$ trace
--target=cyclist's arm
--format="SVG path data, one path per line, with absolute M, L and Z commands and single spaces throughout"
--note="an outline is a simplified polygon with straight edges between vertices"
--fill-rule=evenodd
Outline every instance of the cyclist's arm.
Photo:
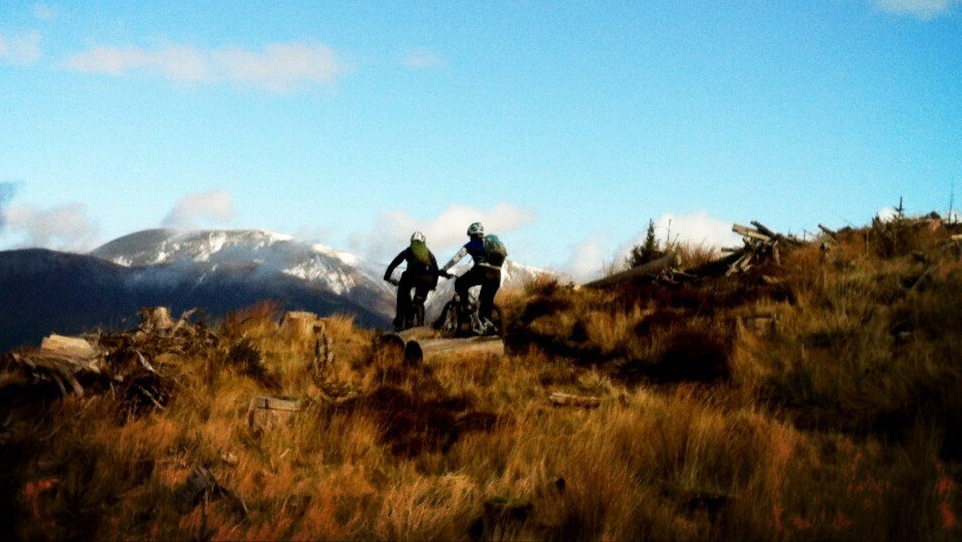
M 396 267 L 404 260 L 407 250 L 407 248 L 399 253 L 396 257 L 389 265 L 385 273 L 384 278 L 385 281 L 390 281 L 393 273 Z
M 468 252 L 466 247 L 462 247 L 451 259 L 448 263 L 445 264 L 441 271 L 444 272 L 448 272 L 448 270 L 459 262 Z

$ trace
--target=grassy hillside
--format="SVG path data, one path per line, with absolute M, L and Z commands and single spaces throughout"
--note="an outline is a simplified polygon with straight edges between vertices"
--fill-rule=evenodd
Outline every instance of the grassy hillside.
M 958 539 L 962 534 L 962 439 L 962 267 L 952 228 L 916 220 L 874 225 L 783 252 L 780 260 L 731 276 L 666 284 L 634 284 L 598 291 L 544 280 L 498 297 L 506 316 L 506 355 L 447 352 L 420 364 L 404 363 L 401 351 L 342 317 L 325 321 L 334 361 L 317 372 L 314 335 L 278 325 L 279 315 L 268 305 L 235 314 L 213 328 L 213 340 L 151 359 L 169 392 L 159 407 L 138 400 L 121 381 L 62 399 L 53 385 L 42 385 L 8 359 L 0 381 L 0 502 L 6 534 L 23 538 L 292 539 L 514 539 Z M 304 406 L 289 422 L 258 432 L 246 419 L 250 398 L 262 395 L 299 398 Z M 208 492 L 197 502 L 183 502 L 185 479 L 198 466 L 206 466 L 224 490 Z M 553 391 L 600 398 L 598 408 L 551 405 Z M 502 504 L 514 505 L 513 516 L 489 513 Z

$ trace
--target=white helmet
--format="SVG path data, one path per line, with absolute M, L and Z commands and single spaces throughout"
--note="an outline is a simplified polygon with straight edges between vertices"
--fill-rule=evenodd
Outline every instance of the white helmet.
M 484 234 L 484 229 L 483 225 L 479 222 L 473 222 L 469 227 L 467 231 L 467 235 L 470 236 L 478 235 L 483 236 Z
M 412 235 L 410 240 L 413 242 L 418 241 L 424 243 L 426 242 L 426 238 L 424 234 L 419 231 L 415 231 Z

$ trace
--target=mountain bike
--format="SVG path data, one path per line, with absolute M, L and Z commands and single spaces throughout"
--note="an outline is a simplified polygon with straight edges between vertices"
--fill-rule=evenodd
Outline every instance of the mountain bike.
M 412 294 L 411 303 L 407 314 L 403 315 L 403 329 L 409 329 L 413 327 L 419 327 L 424 325 L 425 319 L 425 305 L 426 295 L 419 295 L 417 287 Z M 393 279 L 388 282 L 397 287 L 399 286 L 399 281 Z M 400 290 L 397 295 L 401 295 Z
M 445 304 L 438 319 L 434 322 L 433 327 L 440 331 L 441 335 L 445 337 L 500 336 L 503 330 L 502 312 L 496 304 L 492 308 L 491 318 L 482 320 L 479 314 L 479 303 L 476 295 L 470 290 L 467 304 L 462 304 L 458 294 L 454 293 L 452 299 Z

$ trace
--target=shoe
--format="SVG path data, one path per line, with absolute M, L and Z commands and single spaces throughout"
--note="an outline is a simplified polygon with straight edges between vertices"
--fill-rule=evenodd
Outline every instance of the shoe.
M 481 321 L 476 315 L 472 314 L 470 319 L 472 332 L 476 335 L 483 335 L 484 331 L 484 325 Z
M 497 327 L 489 318 L 483 318 L 481 326 L 481 335 L 496 335 L 498 331 Z

